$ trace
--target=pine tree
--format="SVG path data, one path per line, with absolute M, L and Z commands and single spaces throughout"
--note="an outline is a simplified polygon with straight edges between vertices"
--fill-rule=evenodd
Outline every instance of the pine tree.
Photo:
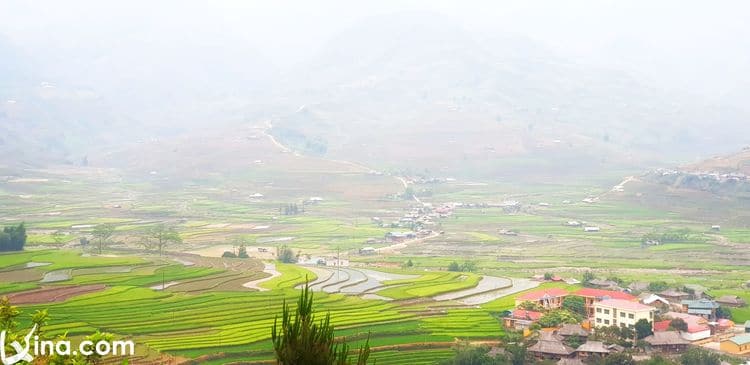
M 317 323 L 313 310 L 313 293 L 309 287 L 307 282 L 300 295 L 294 314 L 288 304 L 284 301 L 280 324 L 279 317 L 275 318 L 272 330 L 272 340 L 278 365 L 344 365 L 351 364 L 348 358 L 349 348 L 345 342 L 337 343 L 334 336 L 334 328 L 330 323 L 330 313 L 326 314 L 325 318 Z M 370 354 L 369 337 L 364 346 L 360 348 L 356 363 L 358 365 L 365 365 Z

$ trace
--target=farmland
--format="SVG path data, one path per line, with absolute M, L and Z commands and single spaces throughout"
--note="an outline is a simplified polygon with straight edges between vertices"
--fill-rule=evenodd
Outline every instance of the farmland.
M 52 319 L 48 332 L 81 337 L 98 329 L 137 341 L 139 356 L 146 362 L 166 358 L 204 363 L 259 362 L 273 359 L 269 330 L 284 302 L 294 303 L 300 286 L 309 281 L 315 294 L 318 313 L 330 313 L 337 334 L 357 347 L 369 334 L 374 358 L 380 364 L 411 362 L 419 364 L 450 357 L 458 341 L 495 343 L 506 338 L 498 316 L 514 306 L 514 296 L 539 286 L 577 287 L 530 280 L 533 275 L 553 274 L 579 280 L 585 271 L 624 282 L 664 281 L 675 287 L 697 283 L 716 295 L 737 295 L 747 299 L 748 230 L 730 213 L 742 211 L 739 205 L 728 205 L 722 213 L 699 215 L 688 201 L 675 198 L 667 207 L 659 199 L 644 201 L 641 194 L 655 194 L 657 188 L 638 181 L 629 182 L 623 191 L 611 191 L 629 171 L 571 181 L 518 184 L 507 182 L 420 182 L 374 171 L 360 165 L 281 152 L 265 139 L 242 139 L 207 136 L 207 145 L 231 144 L 251 158 L 214 170 L 210 158 L 196 152 L 191 168 L 169 158 L 170 143 L 143 147 L 165 161 L 139 163 L 118 169 L 57 167 L 44 170 L 1 170 L 5 175 L 27 177 L 0 180 L 0 216 L 5 224 L 25 222 L 30 232 L 26 252 L 0 254 L 0 293 L 8 295 L 25 310 L 48 309 Z M 434 207 L 459 202 L 448 215 L 435 219 L 432 235 L 399 242 L 386 241 L 385 233 L 407 229 L 396 223 L 417 206 L 415 200 L 403 198 L 404 185 L 424 193 L 419 200 Z M 168 246 L 163 257 L 141 244 L 148 230 L 163 222 L 175 228 L 184 242 Z M 81 238 L 92 240 L 94 226 L 111 223 L 115 233 L 99 255 L 93 244 L 81 246 Z M 306 265 L 276 262 L 275 255 L 283 246 L 292 250 Z M 645 236 L 679 236 L 676 241 L 644 246 Z M 243 245 L 251 258 L 222 258 L 224 251 L 233 251 Z M 518 200 L 520 208 L 512 213 L 492 204 Z M 750 319 L 746 307 L 731 311 L 737 323 Z M 600 228 L 592 233 L 568 224 L 571 220 Z M 318 259 L 347 262 L 343 267 L 318 265 Z M 287 214 L 283 207 L 295 204 L 302 209 L 297 214 Z M 374 254 L 360 254 L 362 247 L 372 247 Z M 261 130 L 250 128 L 240 133 L 260 134 Z M 452 264 L 467 270 L 447 271 Z

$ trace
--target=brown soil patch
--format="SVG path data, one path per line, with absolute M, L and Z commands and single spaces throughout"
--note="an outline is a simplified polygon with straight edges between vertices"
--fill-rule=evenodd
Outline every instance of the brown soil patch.
M 15 305 L 38 304 L 64 301 L 72 297 L 103 290 L 107 287 L 101 283 L 96 285 L 70 286 L 49 287 L 14 293 L 8 295 L 10 302 Z

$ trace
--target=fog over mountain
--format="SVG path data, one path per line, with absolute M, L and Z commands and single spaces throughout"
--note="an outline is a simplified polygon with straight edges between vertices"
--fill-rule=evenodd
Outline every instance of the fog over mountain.
M 745 132 L 750 113 L 746 101 L 750 79 L 750 29 L 741 15 L 749 8 L 744 2 L 590 2 L 426 2 L 382 2 L 358 6 L 344 2 L 262 4 L 224 0 L 210 7 L 196 2 L 141 2 L 106 4 L 90 1 L 28 3 L 11 0 L 0 5 L 0 152 L 18 157 L 3 163 L 37 166 L 73 162 L 141 141 L 249 125 L 273 125 L 269 132 L 283 143 L 302 153 L 361 162 L 383 169 L 420 169 L 489 176 L 509 170 L 508 158 L 517 158 L 537 166 L 582 164 L 596 170 L 598 164 L 613 163 L 624 166 L 649 166 L 699 160 L 709 155 L 736 151 L 749 142 Z

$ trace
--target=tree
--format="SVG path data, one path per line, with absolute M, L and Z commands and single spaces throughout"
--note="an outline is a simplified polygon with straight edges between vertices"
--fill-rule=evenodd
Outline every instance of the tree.
M 544 280 L 548 280 L 546 281 L 552 280 L 553 276 L 553 274 L 548 272 L 547 272 L 545 273 L 544 274 Z
M 279 262 L 286 263 L 294 263 L 298 260 L 297 259 L 292 249 L 285 245 L 283 245 L 279 248 L 278 249 L 277 254 L 277 258 Z
M 316 324 L 316 319 L 313 310 L 313 294 L 307 282 L 300 295 L 297 305 L 293 314 L 288 304 L 284 300 L 280 324 L 278 315 L 275 319 L 271 335 L 277 364 L 286 365 L 308 364 L 313 365 L 342 365 L 349 364 L 348 356 L 349 350 L 348 345 L 344 342 L 337 344 L 334 337 L 334 328 L 330 323 L 330 313 L 326 314 L 325 318 Z M 366 364 L 370 351 L 368 339 L 359 351 L 356 364 L 361 365 Z
M 574 296 L 566 296 L 562 303 L 562 307 L 567 310 L 583 318 L 587 316 L 585 305 L 584 297 Z
M 636 363 L 630 354 L 622 352 L 608 355 L 604 360 L 604 365 L 635 365 Z
M 666 290 L 669 289 L 669 284 L 668 284 L 664 281 L 657 281 L 655 282 L 650 282 L 648 286 L 648 290 L 654 292 L 661 292 Z
M 461 271 L 461 268 L 458 262 L 454 261 L 450 263 L 448 267 L 448 271 L 457 272 Z
M 462 265 L 461 267 L 461 271 L 466 272 L 472 272 L 476 270 L 476 263 L 473 261 L 465 261 Z
M 409 260 L 404 264 L 404 267 L 410 268 L 414 266 L 414 264 L 412 260 L 411 259 L 407 259 Z
M 636 334 L 638 339 L 642 339 L 653 334 L 653 328 L 652 323 L 645 319 L 641 319 L 636 322 L 634 327 L 635 327 Z
M 239 258 L 249 258 L 246 247 L 243 243 L 242 245 L 239 246 L 237 256 Z
M 225 251 L 222 255 L 223 258 L 237 258 L 237 255 L 233 252 L 229 251 Z
M 669 328 L 673 330 L 680 331 L 687 331 L 688 329 L 688 325 L 683 319 L 679 318 L 675 318 L 670 321 Z
M 563 324 L 572 324 L 579 323 L 579 320 L 576 315 L 567 310 L 563 309 L 558 309 L 549 312 L 545 314 L 540 318 L 538 322 L 540 326 L 548 328 L 553 327 L 557 327 Z
M 519 302 L 518 308 L 526 310 L 540 312 L 544 310 L 544 309 L 539 303 L 530 301 L 524 301 L 520 303 Z
M 716 316 L 719 318 L 730 319 L 732 318 L 732 314 L 730 309 L 726 307 L 722 306 L 720 306 L 716 311 Z
M 582 278 L 582 283 L 584 286 L 588 286 L 590 282 L 591 281 L 595 279 L 595 278 L 594 274 L 590 271 L 585 271 Z
M 98 248 L 98 253 L 101 254 L 104 247 L 108 244 L 110 239 L 114 233 L 115 229 L 114 225 L 110 224 L 102 224 L 95 226 L 92 235 L 97 244 Z
M 4 227 L 0 235 L 0 252 L 15 251 L 23 251 L 27 238 L 25 223 L 21 223 L 16 226 L 12 226 Z
M 146 248 L 156 248 L 158 251 L 160 256 L 163 255 L 164 248 L 171 244 L 179 244 L 183 242 L 179 234 L 174 227 L 163 224 L 157 224 L 147 230 L 143 243 Z
M 721 361 L 719 355 L 705 350 L 698 347 L 692 347 L 680 356 L 680 363 L 683 365 L 720 365 Z

